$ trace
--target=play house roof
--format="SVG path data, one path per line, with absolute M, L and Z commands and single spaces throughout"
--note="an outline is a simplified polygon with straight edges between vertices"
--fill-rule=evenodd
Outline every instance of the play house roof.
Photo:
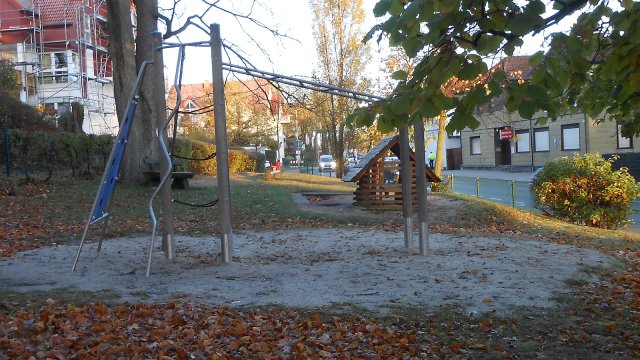
M 383 139 L 364 156 L 355 166 L 351 167 L 348 173 L 343 176 L 342 180 L 346 182 L 357 182 L 376 161 L 378 159 L 384 157 L 389 150 L 400 159 L 400 144 L 399 135 L 392 135 Z M 427 181 L 432 182 L 439 182 L 442 180 L 428 167 L 426 167 Z M 410 150 L 410 161 L 415 162 L 415 153 Z

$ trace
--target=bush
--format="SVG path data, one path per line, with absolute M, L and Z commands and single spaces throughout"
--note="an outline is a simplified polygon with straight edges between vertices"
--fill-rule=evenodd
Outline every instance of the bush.
M 79 134 L 63 131 L 54 132 L 28 131 L 13 129 L 7 131 L 7 138 L 9 142 L 9 159 L 11 167 L 21 169 L 29 182 L 31 179 L 29 174 L 36 170 L 47 169 L 50 178 L 54 169 L 70 169 L 73 176 L 82 176 L 91 177 L 102 172 L 106 166 L 113 145 L 114 137 L 110 135 L 92 135 Z M 242 150 L 229 150 L 229 172 L 248 172 L 257 171 L 259 166 L 264 164 L 264 160 L 258 161 L 259 155 Z M 193 158 L 205 158 L 215 151 L 215 147 L 209 143 L 178 139 L 176 154 Z M 200 175 L 216 175 L 217 161 L 213 159 L 204 161 L 183 161 L 175 158 L 176 170 L 181 164 L 186 162 L 186 169 Z M 0 133 L 0 165 L 6 164 L 5 141 L 3 133 Z
M 47 169 L 50 175 L 54 167 L 53 142 L 49 133 L 45 132 L 30 132 L 18 130 L 12 130 L 8 131 L 10 148 L 9 154 L 12 161 L 12 166 L 20 168 L 24 174 L 28 182 L 32 181 L 30 174 L 34 171 L 40 169 Z
M 629 223 L 627 219 L 632 212 L 632 203 L 640 194 L 640 189 L 634 178 L 629 174 L 627 169 L 613 170 L 612 163 L 617 157 L 613 157 L 607 160 L 598 154 L 587 154 L 570 158 L 564 157 L 548 162 L 534 180 L 532 185 L 537 205 L 554 217 L 578 224 L 602 228 L 613 229 Z
M 265 172 L 265 163 L 267 159 L 265 154 L 257 152 L 250 152 L 251 155 L 254 159 L 256 163 L 256 167 L 255 171 L 258 172 Z
M 54 128 L 53 124 L 45 119 L 42 114 L 32 107 L 21 102 L 19 99 L 12 96 L 7 92 L 1 89 L 0 90 L 0 128 L 33 130 L 53 130 Z
M 80 103 L 75 101 L 71 103 L 71 112 L 68 112 L 61 114 L 58 120 L 59 122 L 59 126 L 62 130 L 74 133 L 81 134 L 85 134 L 82 128 L 84 119 L 84 106 Z
M 252 172 L 258 170 L 258 164 L 256 156 L 244 150 L 229 150 L 229 169 L 230 173 L 245 172 Z M 179 156 L 194 158 L 206 158 L 212 153 L 216 151 L 216 147 L 208 143 L 183 139 L 178 139 L 177 148 L 176 152 Z M 187 161 L 186 166 L 187 170 L 199 175 L 215 175 L 217 170 L 217 157 L 210 160 L 202 161 L 197 161 L 191 160 Z
M 90 176 L 101 171 L 105 168 L 112 146 L 114 138 L 109 135 L 88 135 L 63 132 L 24 131 L 15 129 L 7 131 L 10 151 L 9 157 L 11 166 L 22 169 L 29 181 L 31 171 L 47 168 L 50 177 L 54 168 L 70 168 L 73 175 L 83 175 Z M 6 161 L 6 154 L 3 154 L 1 161 Z M 5 146 L 3 138 L 2 151 L 4 153 Z

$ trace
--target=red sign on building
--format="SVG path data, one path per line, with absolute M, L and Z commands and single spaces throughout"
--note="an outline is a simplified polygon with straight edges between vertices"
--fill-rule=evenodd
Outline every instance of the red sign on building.
M 500 130 L 500 139 L 503 140 L 509 140 L 513 138 L 513 129 L 511 128 L 505 128 Z

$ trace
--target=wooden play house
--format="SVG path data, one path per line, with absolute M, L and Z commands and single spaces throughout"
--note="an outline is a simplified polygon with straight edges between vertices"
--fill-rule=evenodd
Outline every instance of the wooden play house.
M 367 153 L 356 165 L 352 167 L 342 180 L 346 182 L 357 182 L 358 186 L 354 194 L 355 204 L 366 209 L 379 211 L 386 210 L 401 210 L 403 202 L 402 186 L 400 180 L 400 145 L 399 134 L 385 138 Z M 415 162 L 415 153 L 410 151 L 412 204 L 416 207 L 417 201 Z M 430 168 L 426 167 L 427 182 L 440 182 L 441 180 Z

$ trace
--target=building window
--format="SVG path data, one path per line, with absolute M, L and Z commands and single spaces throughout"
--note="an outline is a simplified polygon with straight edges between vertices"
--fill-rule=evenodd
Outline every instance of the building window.
M 66 58 L 65 53 L 61 52 L 59 53 L 53 53 L 53 55 L 55 59 L 55 67 L 56 69 L 67 68 L 67 62 Z
M 68 64 L 67 57 L 65 52 L 57 52 L 53 53 L 46 53 L 41 56 L 41 66 L 40 83 L 47 84 L 68 83 Z
M 579 124 L 569 124 L 567 125 L 561 125 L 561 132 L 562 150 L 580 150 L 580 133 Z
M 448 137 L 451 138 L 460 138 L 461 134 L 460 131 L 456 130 L 456 131 L 451 132 L 453 133 L 448 133 Z
M 623 136 L 622 133 L 622 125 L 618 123 L 616 127 L 617 129 L 617 145 L 618 149 L 628 149 L 633 148 L 633 145 L 632 138 L 628 138 Z
M 91 38 L 92 33 L 91 32 L 91 22 L 90 15 L 86 14 L 84 16 L 84 39 L 90 44 L 92 43 Z
M 71 104 L 67 102 L 61 102 L 56 104 L 57 109 L 59 114 L 71 113 Z
M 524 129 L 526 130 L 516 130 L 516 153 L 523 153 L 530 152 L 530 134 L 529 130 Z
M 549 130 L 548 126 L 543 128 L 538 128 L 534 129 L 534 152 L 544 152 L 549 151 Z
M 471 155 L 476 155 L 481 154 L 480 137 L 478 136 L 473 136 L 475 137 L 470 137 L 470 151 Z
M 185 105 L 185 111 L 188 112 L 193 112 L 198 110 L 198 107 L 191 101 L 187 101 Z

